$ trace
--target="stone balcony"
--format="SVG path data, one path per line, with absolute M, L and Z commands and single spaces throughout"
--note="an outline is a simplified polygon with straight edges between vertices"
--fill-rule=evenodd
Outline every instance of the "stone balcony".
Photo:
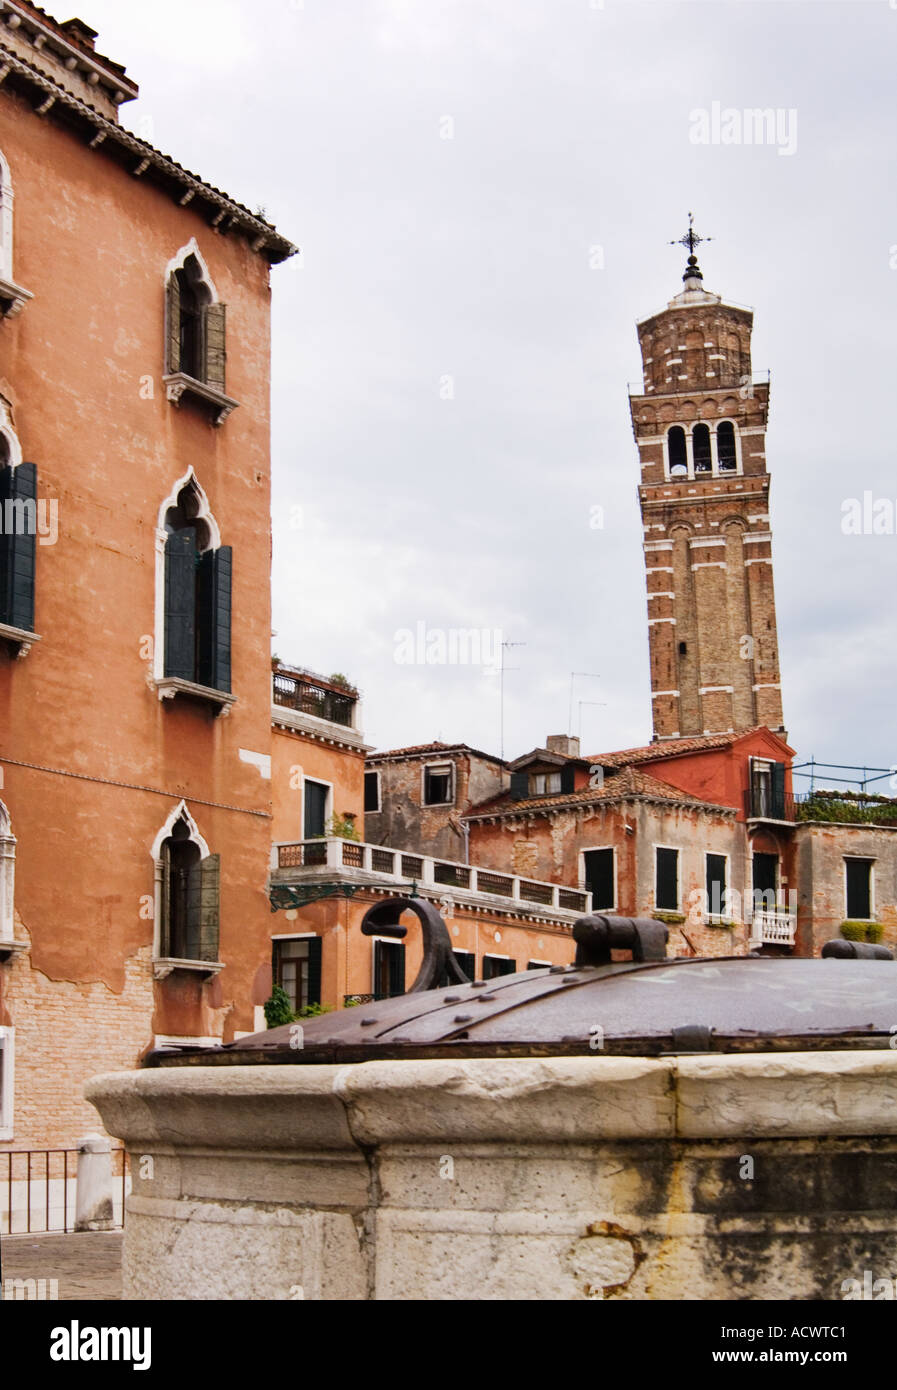
M 321 837 L 288 843 L 276 843 L 272 849 L 271 874 L 272 902 L 279 887 L 324 885 L 338 881 L 359 887 L 387 887 L 396 892 L 412 890 L 425 897 L 439 899 L 449 895 L 458 906 L 474 906 L 534 920 L 555 920 L 571 925 L 581 916 L 591 911 L 592 895 L 585 890 L 498 872 L 493 870 L 337 837 Z

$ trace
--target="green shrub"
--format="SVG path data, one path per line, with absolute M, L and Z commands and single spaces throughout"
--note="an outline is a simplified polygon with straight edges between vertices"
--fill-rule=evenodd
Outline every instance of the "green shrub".
M 845 920 L 840 927 L 841 936 L 847 940 L 860 942 L 865 941 L 876 944 L 882 939 L 883 927 L 881 923 L 861 920 Z
M 289 997 L 280 985 L 274 984 L 270 998 L 264 1003 L 264 1010 L 267 1026 L 270 1029 L 294 1022 L 294 1016 Z
M 305 1006 L 296 1013 L 295 1018 L 300 1018 L 304 1019 L 317 1017 L 332 1011 L 332 1006 L 316 1002 Z

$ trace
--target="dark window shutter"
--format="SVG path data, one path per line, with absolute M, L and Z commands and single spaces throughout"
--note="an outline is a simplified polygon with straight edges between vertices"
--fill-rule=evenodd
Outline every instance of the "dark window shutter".
M 613 908 L 615 903 L 614 884 L 614 848 L 597 849 L 584 852 L 584 861 L 586 888 L 592 895 L 592 911 L 600 911 Z
M 706 888 L 708 904 L 707 908 L 708 914 L 716 916 L 723 915 L 725 911 L 726 879 L 726 856 L 709 853 L 706 856 Z
M 573 763 L 568 763 L 563 766 L 561 770 L 561 793 L 572 793 L 575 788 L 575 769 Z
M 772 801 L 771 816 L 776 819 L 785 819 L 785 763 L 773 762 L 772 767 Z
M 512 959 L 509 959 L 502 962 L 501 971 L 501 975 L 508 975 L 516 973 L 516 960 Z
M 217 551 L 207 551 L 199 559 L 198 619 L 199 637 L 198 681 L 205 686 L 230 693 L 231 687 L 231 615 L 232 593 L 232 547 L 221 546 Z
M 373 813 L 380 811 L 379 798 L 379 781 L 378 772 L 364 772 L 364 811 Z
M 657 847 L 656 854 L 656 889 L 655 904 L 659 910 L 678 911 L 678 850 Z
M 525 770 L 511 773 L 510 790 L 510 794 L 511 798 L 517 800 L 526 798 L 529 793 L 529 774 Z
M 173 273 L 169 279 L 166 292 L 166 307 L 167 369 L 170 374 L 181 371 L 180 348 L 180 289 L 177 274 Z
M 405 993 L 405 948 L 402 943 L 389 944 L 389 991 L 391 998 Z
M 325 785 L 306 778 L 304 784 L 304 838 L 309 839 L 325 835 L 326 827 L 326 815 L 327 789 Z
M 454 951 L 456 961 L 467 977 L 469 981 L 473 982 L 476 977 L 476 958 L 473 952 Z
M 217 961 L 219 953 L 220 870 L 220 855 L 214 853 L 199 863 L 200 889 L 199 926 L 197 959 L 205 961 Z
M 187 874 L 186 909 L 186 925 L 185 938 L 178 951 L 184 959 L 193 960 L 202 959 L 201 950 L 203 895 L 203 873 L 204 861 L 196 860 L 190 867 Z
M 319 1004 L 321 1000 L 322 950 L 322 940 L 318 937 L 308 939 L 308 1004 Z
M 224 393 L 225 389 L 226 335 L 226 307 L 222 304 L 212 304 L 207 307 L 205 314 L 205 350 L 206 384 Z
M 847 859 L 845 863 L 846 867 L 846 915 L 848 919 L 871 919 L 871 878 L 872 860 Z
M 0 506 L 3 512 L 0 540 L 0 621 L 19 629 L 30 632 L 34 630 L 37 470 L 33 463 L 22 463 L 16 469 L 6 468 L 0 472 Z
M 175 677 L 191 681 L 196 681 L 195 652 L 196 612 L 196 541 L 194 528 L 190 527 L 170 534 L 166 543 L 165 572 L 165 653 L 164 672 L 166 677 Z

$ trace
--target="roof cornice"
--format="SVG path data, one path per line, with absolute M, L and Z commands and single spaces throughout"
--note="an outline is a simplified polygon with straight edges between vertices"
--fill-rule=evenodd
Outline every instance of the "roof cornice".
M 46 116 L 55 108 L 62 108 L 91 131 L 90 148 L 99 151 L 103 145 L 115 146 L 123 152 L 132 154 L 137 159 L 131 175 L 142 178 L 150 168 L 174 185 L 170 190 L 182 205 L 198 200 L 205 203 L 210 214 L 210 225 L 222 234 L 238 228 L 246 237 L 255 253 L 260 254 L 271 263 L 279 263 L 296 254 L 298 249 L 267 222 L 251 213 L 247 208 L 185 169 L 175 161 L 78 98 L 15 53 L 0 41 L 0 85 L 14 74 L 23 85 L 42 93 L 44 98 L 34 114 Z

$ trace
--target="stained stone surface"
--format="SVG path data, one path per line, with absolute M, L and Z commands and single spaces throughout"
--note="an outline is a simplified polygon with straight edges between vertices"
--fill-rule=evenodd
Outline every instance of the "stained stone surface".
M 893 1274 L 897 1250 L 897 1051 L 714 1056 L 380 1061 L 347 1066 L 190 1067 L 110 1075 L 87 1088 L 108 1129 L 129 1147 L 134 1184 L 125 1229 L 124 1297 L 260 1299 L 840 1299 L 846 1279 Z

